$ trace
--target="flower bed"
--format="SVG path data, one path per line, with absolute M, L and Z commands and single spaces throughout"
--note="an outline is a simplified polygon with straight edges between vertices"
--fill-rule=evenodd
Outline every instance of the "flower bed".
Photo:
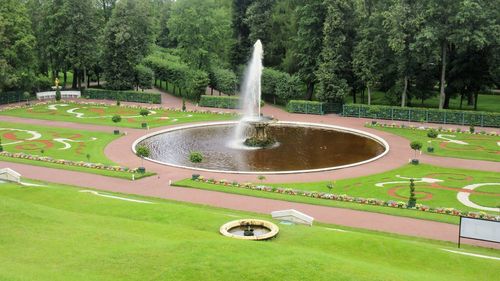
M 344 194 L 336 194 L 320 192 L 298 190 L 287 188 L 264 186 L 266 185 L 257 185 L 250 183 L 246 183 L 240 184 L 236 182 L 230 182 L 223 179 L 221 180 L 207 179 L 199 175 L 193 175 L 192 180 L 200 182 L 236 188 L 240 188 L 254 190 L 291 195 L 323 199 L 357 203 L 362 204 L 372 205 L 396 208 L 416 210 L 426 212 L 475 218 L 479 218 L 496 221 L 500 221 L 500 216 L 491 215 L 484 212 L 474 212 L 462 211 L 452 208 L 435 208 L 420 204 L 418 204 L 413 208 L 408 207 L 406 202 L 400 201 L 394 201 L 390 200 L 386 201 L 380 199 L 372 198 L 355 197 Z
M 195 113 L 220 114 L 230 114 L 237 115 L 237 113 L 223 112 L 215 112 L 208 110 L 196 110 L 198 109 L 190 110 L 183 110 L 179 108 L 175 108 L 171 107 L 167 108 L 163 107 L 160 105 L 151 105 L 147 106 L 145 105 L 123 104 L 119 107 L 126 108 L 136 109 L 159 110 L 165 110 L 178 112 Z M 7 111 L 11 110 L 20 109 L 31 108 L 35 106 L 42 105 L 58 104 L 62 102 L 52 101 L 47 101 L 45 102 L 38 102 L 34 104 L 29 105 L 23 104 L 12 106 L 7 106 L 0 108 L 0 112 L 3 111 Z M 62 103 L 69 104 L 81 105 L 92 106 L 114 106 L 114 103 L 99 102 L 77 101 L 66 101 Z
M 500 133 L 496 131 L 485 132 L 487 131 L 476 131 L 472 132 L 469 130 L 463 130 L 460 128 L 445 128 L 441 127 L 437 128 L 431 127 L 419 126 L 400 124 L 392 123 L 370 122 L 366 122 L 365 125 L 367 127 L 371 127 L 394 128 L 408 129 L 417 130 L 429 130 L 433 129 L 439 131 L 437 132 L 451 133 L 472 134 L 477 135 L 481 135 L 496 136 Z
M 61 159 L 56 159 L 51 157 L 34 155 L 21 152 L 13 153 L 4 151 L 0 152 L 0 156 L 37 161 L 59 164 L 63 165 L 76 166 L 80 167 L 98 169 L 112 171 L 123 172 L 136 173 L 138 169 L 131 169 L 126 167 L 106 165 L 98 163 L 93 163 L 81 161 L 76 161 Z

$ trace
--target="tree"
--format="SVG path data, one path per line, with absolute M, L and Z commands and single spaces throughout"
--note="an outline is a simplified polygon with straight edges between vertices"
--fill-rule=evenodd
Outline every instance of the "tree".
M 94 8 L 92 0 L 65 0 L 61 9 L 63 12 L 63 17 L 66 19 L 65 24 L 63 45 L 65 50 L 66 55 L 65 60 L 66 64 L 73 70 L 73 83 L 72 88 L 82 88 L 82 82 L 83 78 L 88 79 L 88 72 L 97 56 L 96 46 L 97 42 L 97 19 L 96 15 L 97 11 Z
M 422 2 L 409 0 L 392 0 L 388 10 L 384 11 L 384 20 L 383 24 L 388 34 L 388 44 L 394 53 L 397 67 L 398 77 L 398 83 L 396 83 L 395 88 L 397 91 L 401 91 L 401 107 L 405 107 L 407 103 L 408 92 L 410 85 L 410 81 L 411 77 L 414 73 L 414 69 L 417 59 L 417 52 L 414 51 L 416 36 L 422 25 Z
M 412 177 L 410 180 L 410 194 L 407 206 L 409 207 L 407 208 L 414 208 L 416 204 L 416 199 L 417 201 L 415 194 L 415 185 L 414 180 Z
M 316 73 L 319 83 L 319 89 L 318 98 L 324 101 L 333 99 L 340 100 L 352 90 L 352 85 L 347 84 L 350 78 L 351 60 L 350 56 L 352 48 L 352 27 L 350 24 L 353 20 L 354 7 L 352 2 L 347 0 L 327 0 L 325 3 L 327 11 L 323 31 L 324 35 L 321 56 L 321 62 Z
M 415 160 L 417 157 L 417 151 L 420 151 L 422 147 L 422 143 L 419 141 L 412 141 L 410 144 L 411 149 L 415 151 Z
M 156 40 L 156 43 L 160 46 L 165 48 L 174 47 L 178 44 L 174 40 L 170 35 L 170 31 L 168 25 L 168 20 L 170 19 L 172 11 L 172 5 L 174 1 L 166 1 L 162 7 L 161 11 L 161 15 L 159 23 L 159 27 L 160 31 Z
M 298 60 L 298 75 L 303 82 L 307 85 L 306 99 L 311 100 L 313 97 L 314 87 L 317 82 L 316 72 L 317 72 L 319 63 L 317 58 L 320 56 L 323 42 L 323 24 L 325 20 L 325 14 L 322 0 L 314 0 L 312 1 L 307 1 L 305 5 L 297 7 L 297 34 L 295 40 L 295 45 L 294 52 Z
M 384 33 L 381 29 L 383 19 L 380 11 L 376 10 L 374 6 L 376 1 L 373 0 L 369 1 L 364 1 L 361 9 L 362 16 L 364 20 L 361 24 L 358 31 L 359 39 L 354 49 L 353 60 L 354 73 L 362 80 L 366 87 L 368 96 L 367 104 L 371 105 L 371 91 L 381 77 L 381 71 L 384 62 L 383 58 L 385 54 L 385 40 Z
M 229 43 L 231 37 L 230 18 L 230 14 L 226 7 L 222 6 L 215 0 L 179 0 L 174 3 L 172 7 L 172 12 L 167 24 L 171 38 L 175 40 L 178 48 L 183 59 L 192 67 L 208 71 L 211 65 L 213 60 L 223 61 L 227 58 Z
M 56 101 L 60 101 L 61 99 L 61 93 L 59 87 L 56 89 L 55 95 L 55 99 Z
M 4 0 L 0 6 L 0 91 L 14 89 L 21 89 L 30 90 L 35 79 L 35 57 L 34 53 L 35 39 L 32 32 L 31 23 L 24 3 L 12 0 Z
M 248 7 L 252 2 L 252 0 L 232 0 L 232 15 L 231 24 L 233 31 L 233 38 L 234 40 L 230 50 L 230 64 L 236 69 L 237 66 L 245 63 L 248 59 L 250 52 L 252 44 L 249 39 L 250 30 L 248 25 L 244 20 Z
M 143 163 L 145 157 L 149 157 L 150 155 L 150 149 L 147 147 L 143 145 L 141 145 L 137 147 L 136 151 L 136 155 L 141 158 L 141 166 L 144 166 Z
M 271 42 L 271 16 L 273 7 L 277 0 L 254 0 L 248 7 L 245 14 L 244 22 L 248 27 L 250 32 L 248 37 L 251 45 L 253 45 L 257 40 L 261 40 L 262 44 L 265 46 Z M 268 63 L 268 58 L 264 55 L 264 64 L 267 65 Z
M 106 25 L 104 33 L 104 42 L 103 65 L 104 75 L 106 79 L 106 87 L 112 89 L 117 90 L 132 89 L 134 82 L 134 67 L 149 53 L 151 45 L 153 41 L 152 24 L 148 13 L 149 9 L 146 2 L 142 1 L 126 0 L 118 1 L 110 19 Z

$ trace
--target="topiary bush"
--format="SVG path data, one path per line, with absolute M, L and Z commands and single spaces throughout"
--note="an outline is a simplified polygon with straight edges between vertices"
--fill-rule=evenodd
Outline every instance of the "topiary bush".
M 203 161 L 203 156 L 200 152 L 194 151 L 189 154 L 189 160 L 193 163 L 199 163 Z
M 437 138 L 438 134 L 437 130 L 433 129 L 429 129 L 431 130 L 428 130 L 427 135 L 429 138 Z

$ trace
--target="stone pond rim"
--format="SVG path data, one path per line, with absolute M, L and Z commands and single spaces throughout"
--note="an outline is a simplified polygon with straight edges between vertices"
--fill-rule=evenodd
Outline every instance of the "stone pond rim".
M 251 170 L 253 171 L 233 169 L 231 170 L 197 167 L 190 163 L 175 163 L 175 161 L 163 161 L 149 156 L 146 160 L 163 165 L 199 171 L 222 173 L 243 174 L 285 174 L 319 172 L 327 171 L 352 167 L 368 163 L 377 160 L 386 155 L 389 151 L 389 145 L 385 140 L 378 136 L 364 131 L 340 126 L 314 123 L 298 122 L 280 121 L 275 123 L 278 126 L 285 126 L 301 128 L 308 128 L 331 131 L 334 132 L 353 135 L 367 139 L 377 143 L 380 147 L 382 151 L 376 155 L 367 159 L 343 165 L 330 166 L 326 167 L 306 169 L 280 170 Z M 179 132 L 186 131 L 190 129 L 196 129 L 213 128 L 219 126 L 235 126 L 238 122 L 232 121 L 227 122 L 215 122 L 198 124 L 181 126 L 173 128 L 169 128 L 145 135 L 135 141 L 132 145 L 132 151 L 135 153 L 136 146 L 141 143 L 154 137 L 161 136 L 173 132 Z

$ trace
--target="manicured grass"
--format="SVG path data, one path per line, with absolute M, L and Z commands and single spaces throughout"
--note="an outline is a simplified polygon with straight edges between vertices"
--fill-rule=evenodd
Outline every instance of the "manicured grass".
M 397 176 L 418 178 L 423 177 L 443 180 L 443 182 L 431 183 L 416 182 L 417 203 L 433 207 L 455 208 L 464 211 L 480 211 L 461 204 L 456 198 L 457 192 L 466 185 L 477 183 L 486 183 L 495 182 L 500 184 L 500 177 L 497 173 L 472 170 L 453 169 L 420 164 L 422 165 L 407 165 L 401 168 L 379 174 L 358 178 L 338 180 L 323 182 L 293 183 L 265 184 L 264 185 L 298 190 L 340 194 L 344 194 L 355 197 L 371 198 L 407 202 L 409 194 L 409 180 L 398 178 Z M 187 179 L 175 183 L 175 185 L 226 192 L 258 197 L 345 208 L 375 212 L 417 218 L 439 221 L 457 224 L 459 219 L 455 216 L 431 213 L 421 211 L 360 204 L 356 203 L 306 197 L 298 195 L 291 195 L 225 186 L 194 181 Z M 471 197 L 472 201 L 480 205 L 489 206 L 492 200 L 500 199 L 500 192 L 492 186 L 492 190 L 488 185 L 479 190 L 485 193 L 478 197 Z M 400 181 L 401 183 L 386 184 L 380 187 L 374 185 L 378 183 Z M 331 192 L 326 185 L 334 182 L 334 186 Z M 430 194 L 431 198 L 422 199 Z
M 120 137 L 110 132 L 86 131 L 55 127 L 49 127 L 37 126 L 26 124 L 19 124 L 4 122 L 0 122 L 0 137 L 2 141 L 3 150 L 12 153 L 17 153 L 21 152 L 27 154 L 66 160 L 99 163 L 106 165 L 116 166 L 117 164 L 106 157 L 104 153 L 104 148 L 112 141 Z M 40 166 L 54 168 L 85 172 L 128 179 L 132 179 L 132 173 L 126 172 L 104 170 L 77 166 L 73 166 L 27 159 L 15 158 L 0 155 L 1 161 L 8 161 Z M 134 177 L 138 179 L 142 177 L 151 175 L 151 173 L 142 174 L 134 173 Z
M 467 145 L 460 144 L 449 142 L 446 140 L 438 138 L 429 138 L 427 135 L 428 130 L 423 130 L 407 128 L 398 128 L 375 126 L 370 126 L 368 127 L 402 136 L 410 141 L 421 141 L 423 145 L 422 152 L 428 154 L 449 157 L 493 161 L 500 162 L 500 146 L 496 143 L 500 142 L 500 135 L 494 136 L 479 134 L 475 134 L 451 132 L 442 131 L 437 133 L 444 135 L 443 137 L 468 143 Z M 426 148 L 430 146 L 434 147 L 434 153 L 428 153 Z M 479 130 L 482 128 L 477 128 L 475 129 Z
M 500 112 L 500 95 L 488 95 L 480 94 L 478 98 L 478 104 L 477 111 Z M 437 91 L 436 94 L 430 98 L 421 103 L 421 100 L 412 99 L 412 106 L 417 107 L 438 108 L 439 102 L 439 97 Z M 380 91 L 373 91 L 372 94 L 371 104 L 376 105 L 390 105 L 384 97 L 385 93 Z M 460 97 L 450 99 L 450 109 L 460 109 Z M 467 106 L 467 100 L 463 100 L 462 110 L 474 110 L 473 106 Z M 361 94 L 357 94 L 357 103 L 362 103 Z M 352 103 L 352 96 L 350 96 L 345 99 L 347 103 Z M 365 105 L 367 102 L 367 95 L 365 92 Z
M 237 117 L 233 114 L 222 114 L 199 112 L 186 112 L 171 110 L 152 110 L 148 116 L 144 117 L 139 114 L 142 109 L 123 106 L 113 106 L 89 105 L 74 103 L 64 103 L 36 105 L 26 108 L 22 108 L 0 111 L 0 115 L 6 115 L 27 118 L 72 122 L 103 125 L 119 127 L 137 128 L 141 128 L 142 123 L 147 123 L 150 128 L 178 124 L 193 122 L 210 121 L 221 121 L 232 120 Z M 115 123 L 111 120 L 113 115 L 120 115 L 122 118 L 121 122 Z
M 5 280 L 178 280 L 457 280 L 494 280 L 498 270 L 498 261 L 465 256 L 444 252 L 441 248 L 456 249 L 455 244 L 320 224 L 311 227 L 279 224 L 280 232 L 277 238 L 264 242 L 241 241 L 221 236 L 218 231 L 221 224 L 234 219 L 252 217 L 270 219 L 267 216 L 147 198 L 156 204 L 142 204 L 102 197 L 80 192 L 75 188 L 51 184 L 47 187 L 23 187 L 5 183 L 0 185 L 0 213 L 3 219 L 0 228 L 0 279 Z M 499 257 L 498 250 L 484 249 L 465 245 L 465 251 Z M 347 230 L 348 232 L 332 231 L 332 228 Z M 116 194 L 123 197 L 133 198 L 129 195 Z

